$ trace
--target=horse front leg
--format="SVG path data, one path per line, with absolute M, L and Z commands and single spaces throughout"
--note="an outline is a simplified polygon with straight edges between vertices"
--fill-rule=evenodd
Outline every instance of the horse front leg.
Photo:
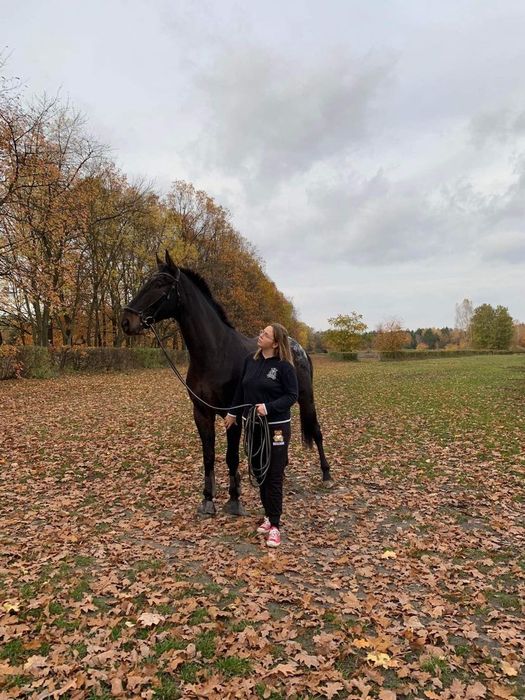
M 227 450 L 226 457 L 229 473 L 229 499 L 224 507 L 225 512 L 234 515 L 246 515 L 246 512 L 240 500 L 241 488 L 241 477 L 239 471 L 239 448 L 241 433 L 241 427 L 237 425 L 232 425 L 227 432 Z
M 215 461 L 215 418 L 213 413 L 204 412 L 196 407 L 194 407 L 194 417 L 201 441 L 202 447 L 204 470 L 204 478 L 203 499 L 201 504 L 198 509 L 199 513 L 205 515 L 215 515 L 216 511 L 214 500 L 216 492 L 214 465 Z

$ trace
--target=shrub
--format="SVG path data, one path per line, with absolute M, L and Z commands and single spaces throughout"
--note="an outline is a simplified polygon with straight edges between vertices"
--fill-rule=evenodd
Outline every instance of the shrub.
M 22 366 L 18 352 L 19 348 L 17 346 L 9 345 L 0 345 L 0 380 L 12 378 L 20 376 L 22 370 Z
M 19 360 L 22 366 L 21 372 L 21 376 L 41 379 L 53 377 L 55 372 L 52 362 L 52 359 L 48 349 L 40 346 L 20 346 L 18 352 Z
M 358 361 L 358 352 L 339 352 L 333 351 L 329 352 L 329 357 L 336 360 L 341 361 Z
M 440 350 L 407 350 L 393 351 L 389 352 L 385 351 L 379 353 L 380 361 L 399 360 L 419 360 L 439 358 L 462 357 L 478 355 L 502 355 L 515 354 L 509 350 L 452 350 L 442 349 Z
M 45 348 L 37 346 L 23 346 L 1 345 L 0 350 L 0 380 L 18 377 L 33 378 L 48 378 L 63 372 L 90 371 L 122 371 L 145 368 L 155 368 L 166 367 L 168 364 L 162 351 L 158 348 L 124 348 L 104 347 L 100 348 L 86 347 L 72 347 L 66 346 Z M 177 351 L 169 350 L 169 354 L 173 361 L 179 364 L 188 362 L 186 351 Z

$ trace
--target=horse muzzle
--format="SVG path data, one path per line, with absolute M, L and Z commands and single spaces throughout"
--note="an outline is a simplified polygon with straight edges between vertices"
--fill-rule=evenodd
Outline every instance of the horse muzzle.
M 144 325 L 139 314 L 128 309 L 124 309 L 121 318 L 121 328 L 126 335 L 133 336 L 142 334 L 144 330 Z

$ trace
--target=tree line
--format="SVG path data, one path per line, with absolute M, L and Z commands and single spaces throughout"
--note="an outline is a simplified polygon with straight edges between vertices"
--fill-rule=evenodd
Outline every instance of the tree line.
M 363 320 L 363 316 L 354 311 L 349 314 L 342 314 L 329 319 L 330 328 L 314 334 L 311 341 L 318 351 L 334 350 L 341 352 L 352 352 L 365 349 L 389 352 L 403 350 L 452 350 L 465 349 L 506 350 L 512 347 L 525 347 L 525 324 L 514 322 L 507 308 L 501 305 L 494 307 L 486 303 L 474 308 L 471 300 L 465 299 L 456 306 L 456 320 L 455 327 L 404 329 L 400 321 L 393 319 L 380 324 L 376 330 L 369 331 Z
M 124 338 L 119 325 L 120 312 L 154 268 L 156 253 L 167 249 L 178 264 L 194 269 L 203 276 L 237 328 L 248 335 L 255 335 L 260 326 L 278 318 L 301 342 L 307 340 L 307 327 L 299 321 L 291 301 L 285 297 L 267 275 L 257 251 L 232 225 L 230 213 L 211 197 L 188 182 L 175 181 L 167 194 L 161 195 L 143 182 L 130 182 L 110 158 L 109 151 L 89 135 L 84 119 L 69 106 L 46 98 L 27 103 L 16 85 L 3 77 L 0 83 L 0 329 L 4 342 L 40 345 L 60 345 L 119 346 L 125 343 L 144 343 L 150 340 Z M 172 324 L 171 331 L 175 344 L 180 341 Z

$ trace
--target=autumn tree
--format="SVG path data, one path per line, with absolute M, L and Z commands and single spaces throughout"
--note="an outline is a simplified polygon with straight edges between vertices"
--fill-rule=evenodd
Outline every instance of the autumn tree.
M 520 323 L 518 322 L 514 324 L 514 342 L 516 346 L 521 348 L 525 348 L 525 323 Z
M 330 349 L 341 352 L 353 352 L 359 349 L 362 345 L 362 335 L 366 330 L 367 326 L 363 321 L 363 316 L 354 311 L 349 314 L 342 314 L 328 319 L 329 323 L 332 327 L 325 332 L 324 337 L 326 344 Z
M 103 149 L 84 135 L 80 116 L 66 108 L 44 104 L 37 113 L 46 115 L 46 119 L 35 128 L 25 133 L 24 139 L 16 144 L 17 150 L 23 147 L 24 157 L 19 165 L 18 184 L 9 194 L 1 221 L 4 252 L 4 262 L 13 297 L 20 300 L 20 311 L 31 328 L 34 345 L 47 345 L 52 337 L 52 321 L 61 322 L 70 306 L 75 290 L 81 237 L 86 217 L 83 177 L 97 167 Z
M 376 334 L 373 341 L 373 345 L 374 349 L 380 352 L 398 352 L 406 346 L 410 344 L 411 340 L 410 334 L 406 331 L 402 329 L 400 321 L 396 319 L 391 319 L 382 323 L 378 326 Z
M 173 225 L 169 230 L 170 238 L 164 240 L 175 261 L 182 265 L 191 267 L 204 276 L 217 300 L 223 304 L 233 324 L 241 331 L 249 335 L 255 335 L 261 327 L 272 321 L 279 321 L 294 335 L 301 334 L 301 328 L 297 320 L 293 305 L 282 293 L 265 273 L 262 262 L 253 246 L 232 226 L 230 213 L 218 204 L 208 195 L 188 183 L 176 181 L 164 201 Z

